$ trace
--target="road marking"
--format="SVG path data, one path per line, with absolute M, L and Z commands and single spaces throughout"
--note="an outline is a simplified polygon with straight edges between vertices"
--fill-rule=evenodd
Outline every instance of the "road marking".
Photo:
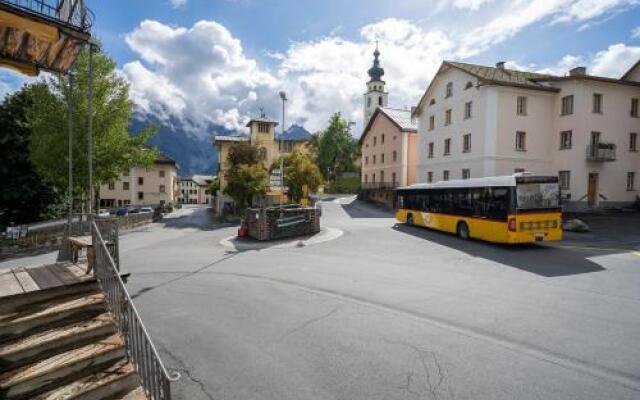
M 558 248 L 577 249 L 603 251 L 608 251 L 627 252 L 635 255 L 640 257 L 640 251 L 632 249 L 626 248 L 612 248 L 600 247 L 586 246 L 564 245 L 550 245 L 546 247 Z

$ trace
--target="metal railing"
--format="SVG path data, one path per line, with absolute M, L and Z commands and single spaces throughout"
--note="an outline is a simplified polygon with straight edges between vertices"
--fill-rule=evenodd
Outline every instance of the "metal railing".
M 94 18 L 93 14 L 86 6 L 84 0 L 0 0 L 0 2 L 12 6 L 29 13 L 87 32 L 91 28 Z
M 361 184 L 362 189 L 393 189 L 399 186 L 399 182 L 365 182 Z
M 118 331 L 123 336 L 128 358 L 135 368 L 139 376 L 146 395 L 149 400 L 171 400 L 170 382 L 180 379 L 180 374 L 176 372 L 169 373 L 165 367 L 138 313 L 117 269 L 116 264 L 97 224 L 93 221 L 92 228 L 94 255 L 94 274 L 104 294 L 109 310 L 113 314 Z
M 588 145 L 586 148 L 586 157 L 587 161 L 616 161 L 616 147 L 614 143 L 599 143 L 595 145 Z

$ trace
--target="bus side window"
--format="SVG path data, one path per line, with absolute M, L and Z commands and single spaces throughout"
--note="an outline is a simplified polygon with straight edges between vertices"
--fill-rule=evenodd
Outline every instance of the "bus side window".
M 404 200 L 403 202 L 404 197 L 402 195 L 398 195 L 398 208 L 404 208 Z
M 509 198 L 508 194 L 509 188 L 495 187 L 491 189 L 491 194 L 488 211 L 488 217 L 494 219 L 506 219 L 508 211 L 509 205 Z

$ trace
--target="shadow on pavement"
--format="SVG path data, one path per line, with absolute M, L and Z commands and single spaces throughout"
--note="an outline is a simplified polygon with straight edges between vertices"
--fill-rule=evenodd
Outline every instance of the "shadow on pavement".
M 355 200 L 350 203 L 345 204 L 341 204 L 341 206 L 345 212 L 349 215 L 350 218 L 393 218 L 394 214 L 393 210 L 387 207 L 363 202 L 360 200 Z
M 419 227 L 412 227 L 402 224 L 395 224 L 392 229 L 463 252 L 471 256 L 483 258 L 508 266 L 546 277 L 554 277 L 583 274 L 602 271 L 606 269 L 587 258 L 584 253 L 578 252 L 573 250 L 534 244 L 508 245 L 471 240 L 465 241 L 451 234 Z M 597 254 L 604 254 L 601 250 Z

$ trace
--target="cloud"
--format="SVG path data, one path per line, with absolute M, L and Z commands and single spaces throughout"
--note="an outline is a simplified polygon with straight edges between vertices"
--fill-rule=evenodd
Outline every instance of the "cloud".
M 452 4 L 454 8 L 459 9 L 466 9 L 474 11 L 480 8 L 480 6 L 493 2 L 495 0 L 454 0 Z
M 640 38 L 640 26 L 639 26 L 635 28 L 634 28 L 631 33 L 631 37 L 634 38 Z
M 187 4 L 188 0 L 170 0 L 170 3 L 173 8 L 179 8 L 183 7 Z
M 618 78 L 622 76 L 632 65 L 640 59 L 640 46 L 636 47 L 630 46 L 620 43 L 611 45 L 605 50 L 599 51 L 592 60 L 590 70 L 590 74 Z

